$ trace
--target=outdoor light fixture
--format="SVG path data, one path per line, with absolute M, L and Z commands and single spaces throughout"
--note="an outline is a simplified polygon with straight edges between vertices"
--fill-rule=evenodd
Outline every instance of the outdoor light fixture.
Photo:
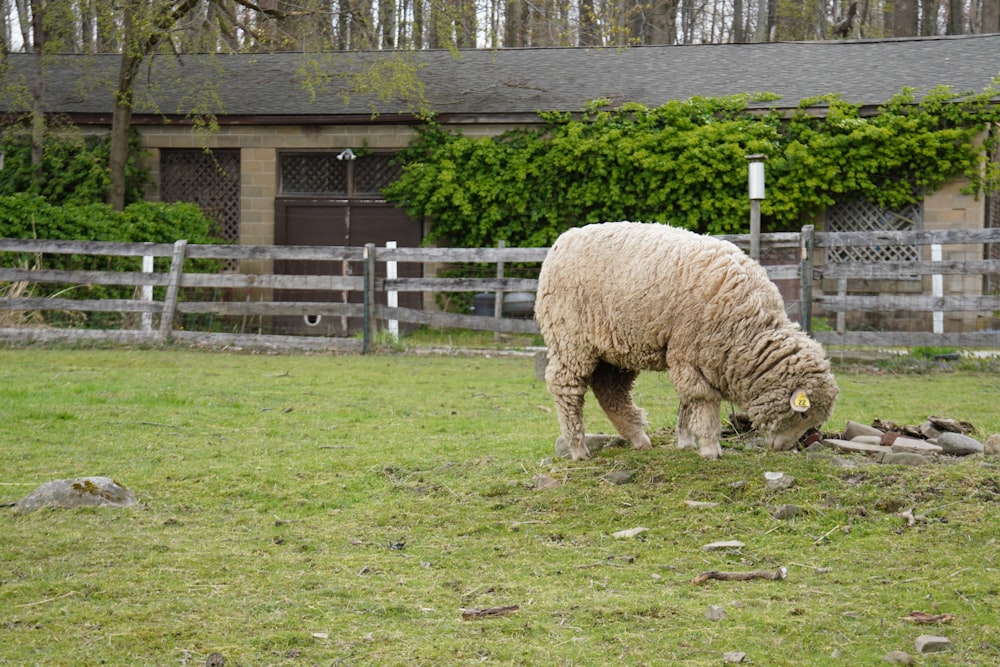
M 749 198 L 752 200 L 761 200 L 765 199 L 765 184 L 764 161 L 767 157 L 762 154 L 746 155 L 746 158 L 749 162 L 748 186 L 749 192 Z
M 351 148 L 347 148 L 337 155 L 337 160 L 346 160 L 351 161 L 357 158 Z
M 766 160 L 766 155 L 760 154 L 753 154 L 745 156 L 749 162 L 748 177 L 748 187 L 750 203 L 750 256 L 755 260 L 759 260 L 760 242 L 760 201 L 765 198 L 764 160 Z

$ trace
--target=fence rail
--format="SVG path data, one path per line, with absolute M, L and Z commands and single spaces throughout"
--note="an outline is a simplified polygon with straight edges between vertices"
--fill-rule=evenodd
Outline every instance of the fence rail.
M 464 328 L 506 333 L 538 333 L 534 320 L 503 317 L 503 295 L 513 292 L 534 293 L 538 280 L 505 276 L 505 267 L 513 263 L 541 264 L 548 248 L 416 248 L 190 245 L 183 241 L 172 244 L 0 239 L 0 323 L 15 313 L 47 312 L 136 314 L 142 318 L 133 328 L 94 328 L 0 325 L 0 340 L 154 342 L 172 338 L 190 343 L 367 352 L 377 338 L 379 324 L 393 321 L 436 328 Z M 825 344 L 897 346 L 927 345 L 1000 347 L 1000 326 L 991 326 L 1000 310 L 1000 296 L 975 286 L 991 284 L 985 277 L 1000 275 L 1000 260 L 989 259 L 983 248 L 1000 243 L 1000 229 L 903 232 L 817 233 L 809 225 L 799 233 L 761 234 L 760 245 L 768 274 L 782 289 L 788 311 Z M 376 295 L 391 293 L 494 293 L 493 317 L 380 304 Z M 285 317 L 339 318 L 361 323 L 361 336 L 276 335 L 246 332 L 247 321 Z M 897 244 L 932 247 L 932 259 L 911 262 L 835 263 L 823 261 L 824 250 L 836 247 L 882 247 Z M 280 273 L 218 273 L 195 269 L 190 260 L 265 260 L 276 264 L 304 261 L 342 268 L 336 272 Z M 381 269 L 391 262 L 431 265 L 468 263 L 497 265 L 496 278 L 386 277 Z M 43 268 L 31 259 L 49 255 L 156 259 L 159 267 L 153 271 Z M 186 316 L 238 318 L 238 331 L 197 331 L 180 325 Z M 72 298 L 71 294 L 91 286 L 134 288 L 135 298 Z M 898 320 L 903 311 L 911 314 L 903 320 L 924 330 L 873 330 L 857 324 L 865 319 Z M 17 294 L 16 286 L 31 284 L 67 285 L 66 293 L 43 297 Z M 227 300 L 204 301 L 184 298 L 191 290 L 209 290 L 230 296 Z M 722 237 L 748 249 L 749 235 Z M 340 295 L 339 301 L 314 297 L 317 293 Z M 824 317 L 831 325 L 812 329 Z M 14 253 L 23 260 L 17 266 L 9 258 Z M 937 249 L 957 248 L 946 255 Z

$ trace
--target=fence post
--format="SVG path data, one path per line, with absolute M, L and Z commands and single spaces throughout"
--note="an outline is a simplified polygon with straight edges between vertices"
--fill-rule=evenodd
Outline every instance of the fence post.
M 187 240 L 177 240 L 174 245 L 167 289 L 160 321 L 158 339 L 162 341 L 170 337 L 173 327 L 173 322 L 177 306 L 185 256 L 186 252 Z
M 148 334 L 152 332 L 153 313 L 150 311 L 141 313 L 141 331 Z M 147 255 L 142 257 L 142 272 L 151 274 L 154 270 L 154 256 Z M 153 284 L 148 284 L 141 287 L 142 300 L 145 302 L 153 302 Z
M 493 336 L 495 342 L 500 342 L 500 321 L 503 314 L 502 310 L 504 294 L 503 289 L 499 289 L 495 294 L 494 312 L 495 324 L 495 328 Z M 497 267 L 496 276 L 498 280 L 504 279 L 504 261 L 500 258 L 497 262 Z M 505 240 L 498 240 L 498 249 L 502 251 L 505 247 Z
M 367 354 L 371 351 L 377 335 L 377 324 L 374 316 L 375 292 L 376 247 L 374 243 L 369 243 L 364 246 L 363 259 L 364 292 L 363 297 L 363 340 L 362 353 Z
M 813 255 L 814 245 L 814 225 L 805 225 L 802 229 L 800 235 L 800 324 L 808 335 L 812 337 L 812 326 L 811 322 L 812 308 Z

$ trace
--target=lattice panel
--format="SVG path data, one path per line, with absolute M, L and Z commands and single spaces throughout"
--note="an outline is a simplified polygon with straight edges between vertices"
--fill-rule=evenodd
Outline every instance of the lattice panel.
M 228 241 L 238 242 L 240 237 L 240 153 L 239 149 L 217 150 L 207 153 L 201 150 L 177 150 L 163 149 L 160 153 L 160 170 L 161 176 L 160 189 L 161 199 L 166 202 L 183 201 L 198 204 L 206 215 L 218 223 L 220 236 Z
M 360 157 L 353 162 L 354 190 L 356 194 L 374 194 L 379 193 L 381 189 L 399 177 L 401 173 L 401 167 L 391 164 L 394 155 L 375 154 Z
M 920 229 L 922 225 L 922 208 L 920 204 L 909 205 L 900 211 L 892 211 L 881 208 L 865 200 L 856 200 L 835 205 L 827 211 L 827 230 L 833 232 L 907 231 Z M 826 249 L 826 261 L 832 263 L 906 262 L 920 260 L 920 248 L 915 245 L 888 245 L 869 247 L 831 247 Z
M 304 154 L 288 153 L 282 154 L 280 159 L 281 179 L 281 193 L 286 194 L 348 194 L 348 168 L 351 162 L 336 159 L 337 152 Z

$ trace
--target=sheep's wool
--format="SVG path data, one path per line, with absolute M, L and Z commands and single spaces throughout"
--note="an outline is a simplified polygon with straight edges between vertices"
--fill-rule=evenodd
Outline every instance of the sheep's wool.
M 698 450 L 706 459 L 720 456 L 720 402 L 727 401 L 741 406 L 774 449 L 790 449 L 805 431 L 828 420 L 839 392 L 822 348 L 786 316 L 782 298 L 762 267 L 731 243 L 665 225 L 622 222 L 583 226 L 560 235 L 541 267 L 535 312 L 549 352 L 545 381 L 555 400 L 562 432 L 573 458 L 587 458 L 582 415 L 583 397 L 589 386 L 616 429 L 637 448 L 649 447 L 644 411 L 633 404 L 630 389 L 641 370 L 667 371 L 680 398 L 677 427 L 678 447 Z

